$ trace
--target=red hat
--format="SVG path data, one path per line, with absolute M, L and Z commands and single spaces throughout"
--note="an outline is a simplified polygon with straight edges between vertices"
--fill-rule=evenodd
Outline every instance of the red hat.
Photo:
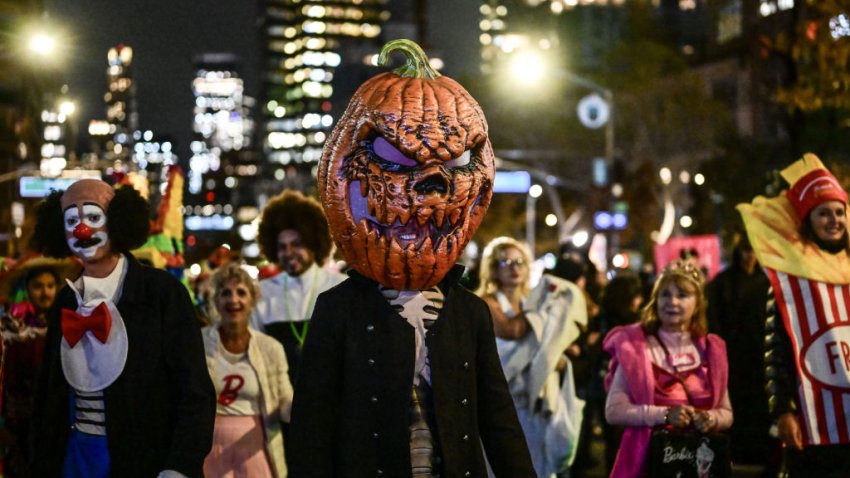
M 836 178 L 827 169 L 817 168 L 806 174 L 794 183 L 792 187 L 785 193 L 801 222 L 813 208 L 827 201 L 840 201 L 846 205 L 848 201 L 848 195 L 842 188 Z

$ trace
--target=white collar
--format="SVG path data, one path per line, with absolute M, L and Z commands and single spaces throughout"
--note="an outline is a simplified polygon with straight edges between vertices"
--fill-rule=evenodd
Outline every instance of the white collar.
M 315 275 L 319 273 L 319 268 L 315 261 L 303 273 L 298 276 L 292 276 L 283 271 L 276 277 L 280 283 L 287 281 L 291 284 L 295 284 L 299 288 L 305 283 L 310 283 L 314 280 Z
M 84 336 L 74 347 L 70 347 L 66 340 L 60 342 L 60 354 L 63 373 L 68 383 L 76 390 L 90 392 L 102 390 L 112 384 L 122 374 L 127 358 L 129 341 L 125 324 L 116 304 L 119 299 L 128 264 L 122 253 L 116 266 L 107 277 L 97 278 L 82 276 L 75 282 L 67 281 L 78 301 L 77 313 L 90 314 L 93 309 L 102 303 L 106 304 L 111 317 L 111 327 L 106 343 L 101 343 L 88 332 Z
M 120 297 L 121 287 L 126 270 L 126 261 L 124 255 L 121 254 L 116 265 L 109 275 L 103 278 L 96 278 L 82 274 L 74 283 L 67 279 L 66 281 L 76 296 L 79 305 L 88 304 L 94 301 L 105 301 L 116 303 Z

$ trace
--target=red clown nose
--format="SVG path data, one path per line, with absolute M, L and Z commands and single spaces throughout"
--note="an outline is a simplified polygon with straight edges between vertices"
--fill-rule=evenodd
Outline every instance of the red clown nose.
M 79 223 L 75 228 L 73 232 L 73 236 L 79 240 L 90 239 L 93 233 L 91 228 L 83 223 Z

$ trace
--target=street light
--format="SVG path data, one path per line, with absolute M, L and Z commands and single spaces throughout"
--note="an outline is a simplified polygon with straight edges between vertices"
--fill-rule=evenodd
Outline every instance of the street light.
M 572 239 L 572 243 L 575 247 L 580 248 L 584 246 L 588 242 L 589 238 L 589 232 L 582 230 L 580 230 L 573 235 Z
M 664 185 L 668 185 L 671 183 L 672 179 L 672 173 L 670 169 L 666 167 L 662 167 L 659 172 L 659 176 L 661 180 Z
M 528 86 L 536 84 L 543 78 L 546 69 L 544 60 L 537 54 L 531 51 L 523 51 L 514 56 L 510 63 L 509 68 L 511 77 L 516 81 Z
M 600 95 L 607 105 L 608 116 L 605 125 L 605 157 L 609 166 L 613 163 L 615 143 L 614 128 L 614 96 L 612 90 L 596 83 L 589 79 L 562 68 L 552 66 L 548 64 L 546 58 L 534 50 L 525 48 L 512 54 L 508 67 L 508 73 L 512 79 L 525 85 L 532 85 L 539 84 L 546 75 L 574 83 L 590 90 Z
M 73 114 L 76 110 L 76 106 L 74 102 L 69 100 L 63 100 L 59 105 L 59 112 L 67 117 Z
M 534 184 L 529 189 L 526 199 L 526 241 L 533 258 L 536 257 L 535 252 L 535 233 L 536 211 L 536 203 L 538 198 L 542 195 L 543 191 L 542 185 Z
M 605 132 L 605 154 L 606 162 L 609 167 L 614 163 L 615 150 L 614 109 L 614 96 L 611 90 L 588 79 L 562 68 L 547 65 L 546 59 L 533 49 L 511 50 L 502 48 L 507 53 L 515 51 L 511 56 L 511 60 L 507 64 L 508 70 L 507 72 L 514 81 L 528 85 L 540 83 L 546 76 L 568 81 L 591 90 L 602 99 L 595 102 L 597 105 L 603 101 L 607 116 L 604 122 Z M 530 192 L 526 202 L 527 218 L 526 237 L 530 249 L 534 252 L 534 206 L 537 200 Z M 591 127 L 596 128 L 603 126 L 601 119 Z M 540 188 L 538 195 L 542 194 L 542 188 Z M 567 227 L 566 223 L 563 228 Z M 576 217 L 580 217 L 579 213 Z
M 42 33 L 36 33 L 31 36 L 28 43 L 28 46 L 30 50 L 42 56 L 46 56 L 52 53 L 55 49 L 56 44 L 55 40 L 52 36 Z

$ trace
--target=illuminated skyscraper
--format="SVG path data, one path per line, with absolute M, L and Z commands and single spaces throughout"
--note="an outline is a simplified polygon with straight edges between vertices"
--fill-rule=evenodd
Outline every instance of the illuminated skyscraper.
M 195 60 L 196 76 L 192 84 L 195 101 L 193 126 L 194 136 L 191 146 L 192 154 L 188 176 L 190 194 L 202 193 L 202 175 L 220 169 L 222 156 L 228 153 L 241 151 L 249 146 L 253 128 L 250 111 L 254 99 L 244 95 L 244 81 L 238 74 L 238 59 L 233 54 L 208 54 L 199 55 Z
M 333 123 L 331 97 L 333 93 L 332 81 L 337 68 L 343 63 L 362 60 L 355 55 L 347 55 L 346 51 L 360 40 L 374 40 L 381 32 L 381 24 L 390 18 L 389 12 L 383 7 L 387 0 L 341 0 L 331 3 L 295 0 L 264 0 L 263 31 L 264 36 L 263 99 L 260 108 L 264 128 L 262 138 L 265 157 L 268 162 L 284 164 L 295 163 L 309 164 L 318 161 L 324 141 Z
M 120 44 L 108 51 L 107 84 L 108 88 L 104 97 L 107 107 L 107 121 L 110 125 L 111 144 L 106 143 L 117 159 L 124 159 L 129 158 L 132 150 L 133 135 L 138 129 L 138 114 L 136 108 L 136 88 L 132 73 L 133 50 L 128 46 Z
M 40 173 L 45 177 L 55 177 L 60 175 L 67 165 L 68 151 L 67 144 L 68 140 L 67 113 L 60 110 L 58 105 L 51 107 L 47 107 L 42 111 L 41 116 L 43 131 L 41 150 Z
M 257 195 L 255 184 L 259 172 L 257 152 L 253 147 L 254 122 L 251 117 L 255 99 L 244 94 L 245 85 L 241 73 L 241 59 L 230 53 L 206 53 L 194 57 L 195 77 L 191 83 L 194 97 L 193 120 L 193 136 L 190 146 L 191 153 L 187 175 L 188 194 L 184 199 L 184 212 L 189 248 L 224 243 L 234 227 L 252 220 L 251 211 L 256 211 Z M 245 257 L 254 257 L 258 253 L 246 254 Z
M 193 82 L 193 90 L 195 101 L 193 131 L 199 136 L 212 148 L 219 148 L 223 151 L 240 150 L 249 145 L 253 124 L 248 110 L 253 100 L 244 95 L 244 81 L 238 74 L 239 64 L 235 55 L 227 53 L 217 54 L 209 53 L 198 56 L 195 61 L 196 76 Z

